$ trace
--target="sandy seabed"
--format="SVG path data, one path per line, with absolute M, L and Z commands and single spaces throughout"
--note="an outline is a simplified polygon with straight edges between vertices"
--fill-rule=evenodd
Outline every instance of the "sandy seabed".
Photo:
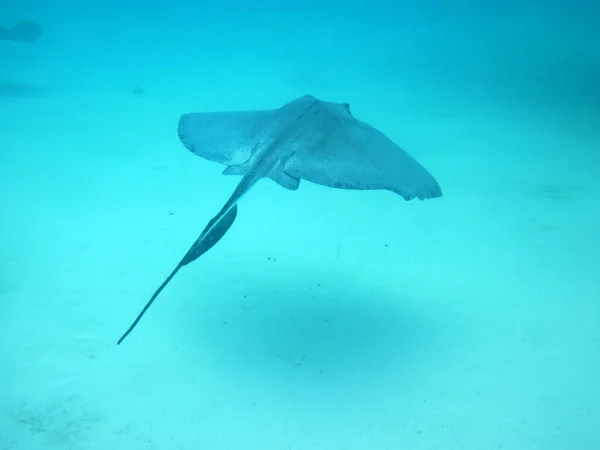
M 476 101 L 438 87 L 392 89 L 390 83 L 327 87 L 313 92 L 250 72 L 243 87 L 201 83 L 191 75 L 165 75 L 140 80 L 89 78 L 78 83 L 58 82 L 42 89 L 34 83 L 3 84 L 0 129 L 0 450 L 70 449 L 351 450 L 399 449 L 526 450 L 593 450 L 600 439 L 600 387 L 600 254 L 598 198 L 600 193 L 600 131 L 595 108 Z M 176 277 L 125 343 L 117 347 L 117 339 L 230 194 L 238 178 L 220 176 L 221 167 L 188 153 L 177 139 L 176 128 L 180 113 L 216 109 L 276 107 L 307 92 L 327 100 L 350 101 L 355 115 L 385 132 L 436 176 L 444 192 L 442 199 L 405 202 L 393 193 L 340 191 L 302 182 L 298 192 L 285 191 L 270 180 L 261 181 L 241 203 L 237 221 L 223 241 Z

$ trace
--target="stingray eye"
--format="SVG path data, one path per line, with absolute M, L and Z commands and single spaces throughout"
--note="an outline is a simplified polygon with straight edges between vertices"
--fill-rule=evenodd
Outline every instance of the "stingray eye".
M 349 114 L 350 112 L 350 107 L 349 103 L 343 103 L 342 106 Z

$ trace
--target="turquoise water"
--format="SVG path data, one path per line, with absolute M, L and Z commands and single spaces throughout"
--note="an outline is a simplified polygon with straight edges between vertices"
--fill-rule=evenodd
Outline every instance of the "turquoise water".
M 251 2 L 43 1 L 0 1 L 0 26 L 8 28 L 25 19 L 42 25 L 42 35 L 32 43 L 0 40 L 0 450 L 74 449 L 309 450 L 555 450 L 595 450 L 600 448 L 600 202 L 600 8 L 592 2 L 358 1 Z M 350 104 L 353 114 L 385 133 L 435 175 L 445 195 L 438 199 L 405 201 L 391 192 L 337 190 L 303 181 L 297 191 L 285 190 L 270 180 L 261 180 L 242 201 L 236 223 L 217 246 L 178 274 L 128 339 L 118 347 L 115 342 L 235 188 L 239 178 L 220 175 L 223 167 L 188 152 L 176 136 L 179 116 L 189 112 L 276 108 L 303 94 Z

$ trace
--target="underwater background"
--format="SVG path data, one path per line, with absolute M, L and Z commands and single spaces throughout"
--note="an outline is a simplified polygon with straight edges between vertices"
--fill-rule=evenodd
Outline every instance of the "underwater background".
M 0 0 L 0 25 L 7 28 L 25 20 L 40 24 L 43 32 L 35 42 L 0 41 L 0 450 L 72 449 L 325 450 L 600 450 L 600 3 L 590 0 L 456 1 L 160 1 Z M 294 193 L 264 179 L 242 201 L 236 223 L 216 247 L 177 275 L 129 338 L 118 347 L 116 341 L 234 189 L 240 177 L 221 176 L 222 167 L 188 152 L 177 137 L 177 122 L 184 112 L 273 109 L 303 94 L 350 104 L 354 115 L 382 131 L 426 167 L 442 186 L 443 198 L 407 202 L 389 191 L 346 191 L 304 182 Z

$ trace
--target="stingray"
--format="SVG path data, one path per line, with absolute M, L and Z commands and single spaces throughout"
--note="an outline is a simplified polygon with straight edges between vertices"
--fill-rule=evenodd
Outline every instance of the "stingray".
M 9 29 L 0 26 L 0 40 L 6 40 L 27 43 L 35 42 L 41 36 L 42 28 L 41 26 L 35 23 L 26 21 L 22 21 Z
M 222 173 L 226 175 L 241 175 L 241 179 L 234 191 L 217 215 L 213 217 L 180 262 L 153 295 L 128 329 L 119 340 L 118 345 L 128 336 L 157 297 L 180 269 L 195 260 L 211 248 L 224 236 L 236 218 L 238 201 L 262 178 L 269 178 L 288 190 L 297 190 L 301 179 L 328 187 L 357 190 L 389 190 L 408 200 L 416 198 L 421 200 L 440 197 L 442 193 L 439 185 L 432 175 L 414 159 L 378 130 L 353 116 L 348 104 L 323 101 L 306 94 L 278 108 L 269 110 L 190 113 L 180 116 L 178 130 L 179 138 L 187 149 L 201 157 L 227 166 Z

